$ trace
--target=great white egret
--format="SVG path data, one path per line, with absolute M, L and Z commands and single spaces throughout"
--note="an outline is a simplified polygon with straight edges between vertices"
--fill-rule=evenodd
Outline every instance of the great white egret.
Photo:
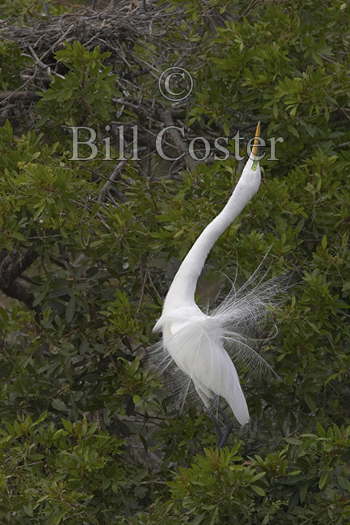
M 209 252 L 218 238 L 229 226 L 258 191 L 261 180 L 261 171 L 257 154 L 260 134 L 260 123 L 258 123 L 252 150 L 238 182 L 225 207 L 203 231 L 197 239 L 179 267 L 166 296 L 161 316 L 154 327 L 154 331 L 162 331 L 162 345 L 164 368 L 173 363 L 186 375 L 188 387 L 192 381 L 195 389 L 205 406 L 209 409 L 213 398 L 220 396 L 226 400 L 236 418 L 242 426 L 249 422 L 249 413 L 236 368 L 229 355 L 230 349 L 233 359 L 243 360 L 250 365 L 254 361 L 260 363 L 265 362 L 262 357 L 251 348 L 247 335 L 247 327 L 262 317 L 271 298 L 276 292 L 276 285 L 272 282 L 250 286 L 244 285 L 238 292 L 233 289 L 219 306 L 209 314 L 205 314 L 195 303 L 195 293 L 197 282 Z

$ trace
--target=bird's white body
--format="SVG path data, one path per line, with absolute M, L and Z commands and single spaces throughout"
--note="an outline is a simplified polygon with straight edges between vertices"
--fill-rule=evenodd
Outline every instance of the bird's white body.
M 244 338 L 233 328 L 241 326 L 264 305 L 260 294 L 252 294 L 238 297 L 230 295 L 210 316 L 202 312 L 195 302 L 195 293 L 197 282 L 208 254 L 215 242 L 239 214 L 259 189 L 261 178 L 259 162 L 252 153 L 246 164 L 239 180 L 228 202 L 219 214 L 202 232 L 184 259 L 174 278 L 166 297 L 161 316 L 154 327 L 155 331 L 162 331 L 163 339 L 162 344 L 167 356 L 192 381 L 197 392 L 205 406 L 209 408 L 211 398 L 215 395 L 223 397 L 227 401 L 239 423 L 244 426 L 249 420 L 249 412 L 236 369 L 225 348 L 226 343 L 232 341 L 241 345 L 241 349 L 245 346 L 252 350 L 244 342 Z

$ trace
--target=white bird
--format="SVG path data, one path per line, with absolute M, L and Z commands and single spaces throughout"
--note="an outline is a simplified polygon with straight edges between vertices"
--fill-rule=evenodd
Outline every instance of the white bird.
M 244 361 L 250 365 L 252 360 L 266 363 L 248 344 L 246 327 L 265 314 L 266 304 L 276 291 L 274 284 L 259 285 L 253 289 L 245 285 L 238 292 L 232 291 L 216 309 L 207 316 L 195 303 L 195 293 L 197 282 L 207 257 L 215 242 L 241 212 L 246 205 L 258 191 L 261 180 L 261 171 L 257 154 L 260 132 L 260 123 L 258 123 L 251 153 L 238 182 L 230 198 L 224 208 L 204 230 L 195 242 L 183 261 L 174 278 L 165 299 L 161 316 L 154 327 L 154 331 L 162 331 L 162 340 L 161 347 L 165 355 L 166 368 L 169 364 L 174 364 L 188 377 L 188 386 L 191 381 L 200 398 L 209 410 L 212 398 L 220 396 L 226 400 L 239 423 L 244 426 L 249 420 L 249 413 L 246 401 L 235 366 L 225 348 L 234 345 L 234 357 Z

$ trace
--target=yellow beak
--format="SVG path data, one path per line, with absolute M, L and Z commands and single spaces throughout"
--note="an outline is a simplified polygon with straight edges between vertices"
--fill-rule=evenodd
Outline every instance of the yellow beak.
M 252 150 L 252 155 L 254 156 L 258 155 L 258 147 L 260 143 L 259 139 L 260 135 L 260 120 L 257 124 L 255 134 Z

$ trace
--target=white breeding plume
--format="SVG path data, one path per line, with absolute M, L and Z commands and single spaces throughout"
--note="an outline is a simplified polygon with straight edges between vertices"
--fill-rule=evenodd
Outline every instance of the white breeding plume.
M 236 218 L 259 189 L 261 178 L 257 149 L 260 133 L 260 123 L 258 123 L 251 155 L 229 200 L 221 212 L 203 231 L 187 254 L 175 276 L 165 299 L 162 314 L 154 327 L 154 331 L 162 331 L 162 341 L 161 345 L 164 355 L 160 367 L 166 368 L 173 363 L 189 378 L 188 387 L 191 381 L 204 404 L 209 409 L 212 397 L 221 396 L 227 401 L 239 423 L 244 426 L 249 420 L 249 412 L 236 369 L 226 350 L 231 347 L 233 358 L 245 362 L 249 367 L 253 364 L 268 364 L 248 344 L 248 334 L 252 324 L 263 317 L 270 300 L 277 290 L 277 285 L 272 281 L 251 287 L 256 275 L 236 293 L 233 289 L 223 302 L 212 312 L 206 314 L 195 304 L 195 293 L 197 282 L 209 252 L 218 238 Z

